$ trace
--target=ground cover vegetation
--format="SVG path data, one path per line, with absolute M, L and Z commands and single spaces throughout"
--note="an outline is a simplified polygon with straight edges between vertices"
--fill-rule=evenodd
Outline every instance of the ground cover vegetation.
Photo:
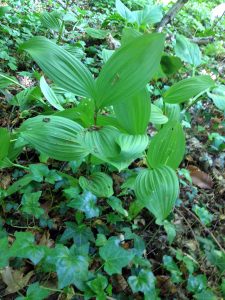
M 0 2 L 0 254 L 0 298 L 21 300 L 62 299 L 185 299 L 225 299 L 225 210 L 224 206 L 225 194 L 225 86 L 224 73 L 225 49 L 224 32 L 225 22 L 223 1 L 184 0 L 62 1 L 9 0 Z

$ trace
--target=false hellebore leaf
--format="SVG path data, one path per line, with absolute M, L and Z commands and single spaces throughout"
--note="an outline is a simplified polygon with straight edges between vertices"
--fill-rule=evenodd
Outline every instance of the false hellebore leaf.
M 83 147 L 87 149 L 92 155 L 106 162 L 111 164 L 117 168 L 117 169 L 121 170 L 129 166 L 130 163 L 135 159 L 140 156 L 147 146 L 148 142 L 148 135 L 134 135 L 122 134 L 119 130 L 114 127 L 110 126 L 105 126 L 103 127 L 95 128 L 91 128 L 83 130 L 79 135 L 79 141 Z
M 60 103 L 55 93 L 48 84 L 45 79 L 43 75 L 40 80 L 40 87 L 43 94 L 46 99 L 49 103 L 51 105 L 58 110 L 63 111 L 61 110 L 65 110 L 64 109 Z
M 76 95 L 85 97 L 90 98 L 94 97 L 95 91 L 95 83 L 91 73 L 89 71 L 84 64 L 81 63 L 76 57 L 65 50 L 61 47 L 57 45 L 53 42 L 44 37 L 33 37 L 22 45 L 20 49 L 27 51 L 32 57 L 49 78 L 54 81 L 57 86 L 61 87 L 68 91 L 73 93 Z
M 138 199 L 156 218 L 158 222 L 160 222 L 167 218 L 167 217 L 172 211 L 179 193 L 179 184 L 178 179 L 174 170 L 167 166 L 163 166 L 152 170 L 145 170 L 141 171 L 137 177 L 135 185 L 135 192 Z
M 105 197 L 107 198 L 113 195 L 113 182 L 111 177 L 104 173 L 100 172 L 95 172 L 97 173 L 93 173 L 88 179 L 82 176 L 79 179 L 79 183 L 82 188 L 83 189 L 89 191 L 98 197 Z
M 161 109 L 157 106 L 153 104 L 151 104 L 151 112 L 150 119 L 149 121 L 154 124 L 164 124 L 168 122 L 168 120 L 167 116 L 164 115 Z
M 154 76 L 158 69 L 164 45 L 164 35 L 160 34 L 145 34 L 134 39 L 128 44 L 118 49 L 110 58 L 103 67 L 96 82 L 97 88 L 97 94 L 95 98 L 96 104 L 99 108 L 124 101 L 140 91 L 144 89 L 149 80 Z
M 144 89 L 130 98 L 124 98 L 124 101 L 113 106 L 116 117 L 121 126 L 130 134 L 142 134 L 146 133 L 146 131 L 149 121 L 150 116 L 151 108 L 150 98 L 147 89 Z
M 104 265 L 104 269 L 109 275 L 116 274 L 121 274 L 122 270 L 122 268 L 128 265 L 133 258 L 135 254 L 136 253 L 131 250 L 127 250 L 123 249 L 120 245 L 120 241 L 119 239 L 115 237 L 110 237 L 104 246 L 100 248 L 99 253 L 101 257 L 105 262 Z
M 75 122 L 66 118 L 55 116 L 36 116 L 38 117 L 31 118 L 25 121 L 20 128 L 20 133 L 21 137 L 25 139 L 30 145 L 40 152 L 45 154 L 54 159 L 65 161 L 78 160 L 84 158 L 88 153 L 77 141 L 77 135 L 83 128 L 82 126 Z
M 210 76 L 203 75 L 201 76 L 197 76 L 185 79 L 178 82 L 173 85 L 164 93 L 163 98 L 166 103 L 172 103 L 170 104 L 180 103 L 184 102 L 196 96 L 201 93 L 207 92 L 208 89 L 214 87 L 215 83 L 211 78 Z
M 168 125 L 166 124 L 151 140 L 147 155 L 147 160 L 149 164 L 152 168 L 156 168 L 160 166 L 165 165 L 169 166 L 174 169 L 178 167 L 182 160 L 184 155 L 185 149 L 185 138 L 184 133 L 182 127 L 178 121 L 171 121 Z
M 10 135 L 7 129 L 5 128 L 0 128 L 0 160 L 4 159 L 8 154 L 10 143 Z

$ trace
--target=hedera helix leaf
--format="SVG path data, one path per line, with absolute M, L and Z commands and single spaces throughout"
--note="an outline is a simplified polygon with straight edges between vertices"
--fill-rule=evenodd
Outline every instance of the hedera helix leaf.
M 65 161 L 78 160 L 83 158 L 90 153 L 81 146 L 77 139 L 77 135 L 83 128 L 82 126 L 75 122 L 66 118 L 55 116 L 40 116 L 42 115 L 26 120 L 19 129 L 20 135 L 25 140 L 38 151 L 45 154 L 54 159 Z
M 4 159 L 8 154 L 10 143 L 10 135 L 7 129 L 5 128 L 0 128 L 0 160 Z
M 97 92 L 95 99 L 97 107 L 99 108 L 124 101 L 140 91 L 144 89 L 149 80 L 153 77 L 158 69 L 164 45 L 164 35 L 160 34 L 145 34 L 134 39 L 126 45 L 118 49 L 110 58 L 103 67 L 96 82 Z
M 93 155 L 98 158 L 114 166 L 118 169 L 121 170 L 129 166 L 131 162 L 140 156 L 147 146 L 148 142 L 148 135 L 136 135 L 122 134 L 117 128 L 110 126 L 103 126 L 103 127 L 84 129 L 79 135 L 79 141 L 83 147 Z
M 167 218 L 173 209 L 177 198 L 179 193 L 179 183 L 178 179 L 174 170 L 167 166 L 163 166 L 158 168 L 151 170 L 146 169 L 140 172 L 136 179 L 135 188 L 135 192 L 138 199 L 156 218 L 158 222 L 160 222 Z
M 174 48 L 175 50 L 176 55 L 180 58 L 185 62 L 189 63 L 194 66 L 196 67 L 200 65 L 201 63 L 201 52 L 197 44 L 195 44 L 189 41 L 185 36 L 177 34 L 176 37 L 176 43 Z
M 174 169 L 178 167 L 182 160 L 184 155 L 185 149 L 185 136 L 182 127 L 178 121 L 171 121 L 170 123 L 165 125 L 151 140 L 147 154 L 147 160 L 149 164 L 152 168 L 156 168 L 160 166 L 165 165 L 169 166 Z
M 49 103 L 51 105 L 58 110 L 63 111 L 61 110 L 65 110 L 64 109 L 60 103 L 60 102 L 57 97 L 55 93 L 48 84 L 45 79 L 43 75 L 40 80 L 40 87 L 43 94 L 46 99 Z
M 68 91 L 74 93 L 75 95 L 92 98 L 95 94 L 95 83 L 92 75 L 83 63 L 82 63 L 76 58 L 71 54 L 53 42 L 44 37 L 33 37 L 22 45 L 20 49 L 27 51 L 32 57 L 49 78 L 54 81 L 54 83 Z
M 154 124 L 164 124 L 168 122 L 168 120 L 167 116 L 164 115 L 161 109 L 157 106 L 153 104 L 151 104 L 151 113 L 149 121 Z
M 164 93 L 163 98 L 166 103 L 172 103 L 170 104 L 180 103 L 184 102 L 201 93 L 205 92 L 209 89 L 213 87 L 215 83 L 211 78 L 210 76 L 203 75 L 201 76 L 197 76 L 185 79 L 178 82 L 173 85 Z
M 92 174 L 91 175 L 89 178 L 84 178 L 86 177 L 82 176 L 79 178 L 79 183 L 82 188 L 83 189 L 91 192 L 98 197 L 109 197 L 113 195 L 113 182 L 111 177 L 106 174 L 102 172 L 96 172 Z
M 147 89 L 143 89 L 143 90 L 129 98 L 124 101 L 113 106 L 114 110 L 116 116 L 118 121 L 125 130 L 130 134 L 142 134 L 146 133 L 146 131 L 149 121 L 151 109 L 151 105 L 150 100 L 149 93 Z

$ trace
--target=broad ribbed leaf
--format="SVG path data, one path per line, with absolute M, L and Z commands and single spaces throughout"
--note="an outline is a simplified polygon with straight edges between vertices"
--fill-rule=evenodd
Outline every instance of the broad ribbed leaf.
M 132 40 L 139 37 L 143 35 L 142 33 L 135 29 L 130 27 L 126 27 L 128 28 L 124 28 L 122 32 L 121 42 L 121 46 L 125 46 L 131 42 L 132 42 Z
M 97 80 L 97 95 L 95 100 L 98 107 L 103 107 L 108 105 L 115 104 L 130 98 L 135 94 L 144 89 L 149 80 L 153 77 L 158 70 L 163 49 L 164 43 L 164 35 L 160 34 L 146 34 L 142 36 L 134 39 L 133 41 L 117 50 L 105 64 L 102 69 Z
M 185 149 L 185 138 L 184 133 L 182 127 L 178 121 L 171 121 L 169 124 L 164 126 L 151 140 L 147 155 L 147 160 L 149 164 L 152 168 L 156 168 L 160 166 L 165 165 L 169 166 L 174 169 L 178 167 L 182 160 L 184 155 Z
M 33 37 L 22 45 L 21 48 L 29 53 L 36 62 L 49 78 L 53 80 L 58 86 L 79 96 L 90 97 L 94 97 L 95 91 L 95 84 L 92 75 L 86 67 L 81 62 L 68 52 L 61 47 L 57 45 L 53 42 L 49 40 L 44 37 Z
M 120 15 L 121 16 L 126 20 L 129 22 L 133 22 L 133 15 L 129 8 L 126 7 L 120 0 L 116 0 L 116 9 L 117 11 Z
M 176 44 L 174 48 L 175 50 L 176 55 L 180 58 L 185 62 L 189 63 L 194 66 L 196 67 L 200 65 L 201 63 L 201 52 L 197 44 L 195 44 L 189 41 L 185 36 L 177 34 L 176 37 Z
M 16 78 L 14 78 L 14 77 L 3 74 L 0 73 L 0 89 L 2 89 L 6 88 L 10 85 L 17 84 L 19 84 Z
M 161 109 L 157 106 L 153 104 L 151 104 L 151 109 L 150 122 L 154 124 L 164 124 L 168 122 L 168 120 L 167 116 L 164 115 Z
M 10 143 L 10 135 L 7 129 L 5 128 L 0 128 L 0 160 L 4 159 L 8 154 Z
M 44 27 L 48 28 L 46 29 L 51 29 L 56 31 L 60 31 L 62 21 L 59 19 L 59 17 L 58 13 L 53 11 L 54 12 L 48 13 L 50 12 L 45 12 L 41 14 L 40 19 Z
M 113 182 L 111 177 L 106 174 L 102 172 L 97 172 L 86 178 L 82 176 L 79 179 L 79 183 L 82 188 L 83 189 L 89 191 L 98 197 L 109 197 L 113 195 Z
M 159 6 L 152 6 L 148 5 L 142 10 L 134 11 L 132 12 L 133 18 L 132 18 L 134 23 L 135 21 L 139 26 L 149 24 L 154 24 L 160 22 L 160 21 L 162 18 L 163 17 L 161 7 Z
M 174 104 L 176 103 L 180 103 L 184 102 L 201 93 L 207 90 L 215 85 L 214 81 L 212 80 L 210 76 L 206 76 L 204 75 L 202 76 L 198 76 L 185 79 L 176 83 L 172 86 L 164 93 L 163 98 L 165 102 Z
M 120 124 L 128 133 L 133 134 L 142 134 L 146 133 L 146 131 L 149 121 L 150 116 L 151 108 L 150 98 L 147 89 L 144 89 L 144 90 L 135 95 L 130 98 L 127 99 L 121 103 L 114 105 L 114 111 L 118 121 Z
M 79 135 L 79 140 L 83 147 L 93 155 L 101 160 L 113 165 L 118 169 L 121 170 L 129 166 L 131 162 L 140 156 L 147 146 L 148 142 L 148 135 L 136 135 L 122 134 L 117 128 L 110 126 L 105 126 L 100 128 L 86 129 L 82 131 Z
M 174 121 L 180 121 L 181 117 L 180 113 L 181 113 L 180 105 L 178 104 L 174 104 L 166 103 L 165 106 L 165 113 L 169 120 L 169 122 Z
M 163 166 L 153 170 L 144 170 L 140 172 L 136 180 L 135 187 L 135 192 L 138 199 L 156 218 L 159 221 L 166 219 L 173 209 L 177 198 L 179 193 L 179 182 L 175 172 L 171 168 L 166 166 Z
M 214 103 L 217 108 L 223 111 L 225 111 L 225 85 L 221 85 L 216 88 L 210 93 L 208 93 L 208 96 L 212 99 Z
M 88 153 L 77 141 L 77 135 L 83 128 L 77 123 L 68 119 L 62 117 L 54 116 L 36 116 L 38 117 L 31 118 L 24 122 L 20 128 L 20 135 L 32 146 L 40 152 L 45 154 L 54 159 L 64 161 L 68 161 L 80 159 L 84 158 Z
M 65 110 L 64 109 L 60 103 L 60 102 L 57 97 L 55 93 L 48 84 L 45 79 L 43 75 L 40 80 L 40 87 L 43 94 L 46 99 L 49 103 L 51 105 L 58 110 L 63 111 L 61 110 Z
M 91 37 L 95 39 L 105 39 L 107 36 L 109 32 L 109 31 L 101 29 L 99 29 L 89 28 L 91 27 L 85 29 L 85 30 L 87 34 Z

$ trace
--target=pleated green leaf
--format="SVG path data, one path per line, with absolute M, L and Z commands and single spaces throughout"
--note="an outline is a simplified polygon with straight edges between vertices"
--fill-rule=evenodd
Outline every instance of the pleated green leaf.
M 48 84 L 45 79 L 43 75 L 40 80 L 40 87 L 42 92 L 46 99 L 49 103 L 52 106 L 58 110 L 63 111 L 61 110 L 65 110 L 64 109 L 60 103 L 60 102 L 57 97 L 55 93 Z
M 174 48 L 175 50 L 176 55 L 180 58 L 185 62 L 189 63 L 194 66 L 196 67 L 200 65 L 201 63 L 201 52 L 198 45 L 189 41 L 185 36 L 177 34 L 176 37 L 176 44 Z
M 60 31 L 62 21 L 60 19 L 58 13 L 54 12 L 48 13 L 50 12 L 45 12 L 41 14 L 40 19 L 44 27 L 48 28 L 46 29 L 51 29 L 57 31 L 57 32 Z
M 149 121 L 150 116 L 151 108 L 150 98 L 147 89 L 144 89 L 144 90 L 135 95 L 128 99 L 127 99 L 121 103 L 114 105 L 114 111 L 117 119 L 121 126 L 130 134 L 142 134 L 146 133 L 146 131 Z
M 122 134 L 117 128 L 110 126 L 105 126 L 103 127 L 83 130 L 79 135 L 79 140 L 83 147 L 88 151 L 94 156 L 101 160 L 115 166 L 119 171 L 129 166 L 132 161 L 139 157 L 146 148 L 148 143 L 148 135 L 136 135 Z
M 152 170 L 148 170 L 148 169 L 141 171 L 137 177 L 135 185 L 135 192 L 138 199 L 156 218 L 160 222 L 167 218 L 172 211 L 179 193 L 179 182 L 177 177 L 175 171 L 170 168 L 171 167 L 163 166 Z
M 26 140 L 30 145 L 40 152 L 45 154 L 54 159 L 62 161 L 66 161 L 79 160 L 85 157 L 89 153 L 77 142 L 77 134 L 84 128 L 75 122 L 66 118 L 55 116 L 50 116 L 46 117 L 41 115 L 36 117 L 28 119 L 24 122 L 20 128 L 20 136 Z
M 61 47 L 57 45 L 53 42 L 49 40 L 44 37 L 33 37 L 22 45 L 20 49 L 27 51 L 32 57 L 49 78 L 55 82 L 58 86 L 63 88 L 68 91 L 73 93 L 76 95 L 86 97 L 94 97 L 95 91 L 95 83 L 91 73 L 89 71 L 80 61 L 68 52 Z
M 79 179 L 79 183 L 82 188 L 83 189 L 89 191 L 98 197 L 105 197 L 107 198 L 113 195 L 113 182 L 111 177 L 106 174 L 102 172 L 96 172 L 92 174 L 87 178 L 86 178 L 82 176 Z
M 161 109 L 157 106 L 153 104 L 151 104 L 151 109 L 150 122 L 154 124 L 164 124 L 168 122 L 168 120 L 167 116 L 164 115 Z
M 102 107 L 118 103 L 121 101 L 125 101 L 145 88 L 146 85 L 158 70 L 163 49 L 164 43 L 164 35 L 160 34 L 146 34 L 132 40 L 131 42 L 117 50 L 110 58 L 103 67 L 96 82 L 97 88 L 97 94 L 95 100 L 98 107 Z
M 147 160 L 149 164 L 152 168 L 156 168 L 160 166 L 165 165 L 169 166 L 174 169 L 178 167 L 182 160 L 184 155 L 185 149 L 185 138 L 184 133 L 182 127 L 178 121 L 171 121 L 170 123 L 165 125 L 152 139 L 147 153 Z
M 176 83 L 172 86 L 164 93 L 163 98 L 166 103 L 172 103 L 170 104 L 180 103 L 184 102 L 201 93 L 207 90 L 215 85 L 215 82 L 210 78 L 212 77 L 204 75 L 202 76 L 198 76 L 185 79 Z

